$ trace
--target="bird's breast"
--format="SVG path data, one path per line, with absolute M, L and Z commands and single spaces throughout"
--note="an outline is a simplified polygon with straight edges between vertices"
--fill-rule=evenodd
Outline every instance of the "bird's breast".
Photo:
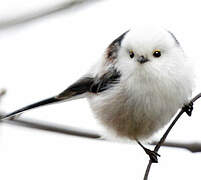
M 110 130 L 115 134 L 122 137 L 127 137 L 131 139 L 142 139 L 147 138 L 166 124 L 172 117 L 185 101 L 187 96 L 183 94 L 179 93 L 175 86 L 175 83 L 165 82 L 158 79 L 160 78 L 154 79 L 150 78 L 146 77 L 146 78 L 133 77 L 122 82 L 116 86 L 112 88 L 101 94 L 89 96 L 89 102 L 93 111 L 95 115 L 106 128 Z

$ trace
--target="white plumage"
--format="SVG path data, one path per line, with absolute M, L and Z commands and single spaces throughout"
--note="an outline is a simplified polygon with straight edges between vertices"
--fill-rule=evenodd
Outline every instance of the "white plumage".
M 117 58 L 113 60 L 109 60 L 104 56 L 90 72 L 90 75 L 93 70 L 93 76 L 100 76 L 105 73 L 110 66 L 115 67 L 121 74 L 120 82 L 104 92 L 98 94 L 87 94 L 90 105 L 95 115 L 106 128 L 115 134 L 121 137 L 127 137 L 131 139 L 145 139 L 151 136 L 171 120 L 177 110 L 187 103 L 192 94 L 193 82 L 193 75 L 191 63 L 184 53 L 176 38 L 168 31 L 162 28 L 148 26 L 135 28 L 126 33 L 117 52 Z M 141 64 L 137 60 L 141 55 L 150 60 L 148 62 Z M 162 56 L 158 57 L 154 57 L 153 54 L 154 50 L 160 50 Z M 134 51 L 135 56 L 131 59 L 129 55 L 130 50 Z
M 193 76 L 191 64 L 189 60 L 185 55 L 179 43 L 172 33 L 162 28 L 148 26 L 135 28 L 126 32 L 112 42 L 106 50 L 103 56 L 91 69 L 87 74 L 66 89 L 58 95 L 27 106 L 5 116 L 2 119 L 8 118 L 20 113 L 37 107 L 62 101 L 86 97 L 95 115 L 105 127 L 118 136 L 138 140 L 145 139 L 149 137 L 169 122 L 176 112 L 180 108 L 188 101 L 192 94 L 193 80 Z

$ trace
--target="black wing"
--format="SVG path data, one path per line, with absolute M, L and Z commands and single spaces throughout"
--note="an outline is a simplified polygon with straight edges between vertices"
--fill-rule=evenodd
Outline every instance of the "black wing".
M 120 72 L 113 68 L 111 69 L 106 73 L 99 78 L 95 78 L 93 83 L 90 88 L 90 92 L 97 93 L 104 91 L 112 87 L 119 82 L 121 76 Z
M 118 71 L 114 68 L 110 68 L 106 73 L 99 77 L 98 76 L 94 78 L 89 77 L 85 77 L 79 80 L 56 97 L 59 99 L 65 99 L 70 97 L 71 98 L 74 96 L 80 95 L 87 92 L 95 93 L 99 93 L 106 90 L 110 88 L 115 84 L 119 82 L 120 78 L 121 75 L 119 71 Z
M 55 103 L 60 102 L 71 99 L 79 97 L 79 95 L 82 95 L 88 92 L 95 93 L 99 93 L 106 90 L 110 88 L 115 84 L 119 82 L 121 74 L 115 69 L 114 68 L 110 68 L 108 72 L 104 74 L 100 77 L 96 77 L 94 78 L 90 77 L 86 77 L 82 78 L 73 84 L 61 93 L 59 95 L 46 99 L 30 105 L 26 106 L 7 115 L 6 115 L 0 119 L 6 119 L 12 117 L 13 117 L 18 114 L 20 114 L 28 110 L 47 105 Z

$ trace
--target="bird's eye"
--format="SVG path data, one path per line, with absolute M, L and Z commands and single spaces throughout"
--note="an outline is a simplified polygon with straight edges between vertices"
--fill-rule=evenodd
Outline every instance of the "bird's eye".
M 155 57 L 160 57 L 161 55 L 161 51 L 159 50 L 154 50 L 153 55 Z
M 135 55 L 133 51 L 131 50 L 129 50 L 130 59 L 131 57 L 132 59 Z

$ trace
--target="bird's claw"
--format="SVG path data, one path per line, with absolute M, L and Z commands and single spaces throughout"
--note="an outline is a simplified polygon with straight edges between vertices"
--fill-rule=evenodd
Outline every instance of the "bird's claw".
M 193 107 L 193 102 L 188 103 L 190 104 L 186 104 L 183 106 L 183 110 L 188 114 L 186 115 L 190 116 L 192 115 Z
M 161 156 L 156 152 L 146 148 L 144 149 L 147 155 L 149 155 L 150 159 L 153 163 L 158 163 L 158 158 L 156 158 Z

